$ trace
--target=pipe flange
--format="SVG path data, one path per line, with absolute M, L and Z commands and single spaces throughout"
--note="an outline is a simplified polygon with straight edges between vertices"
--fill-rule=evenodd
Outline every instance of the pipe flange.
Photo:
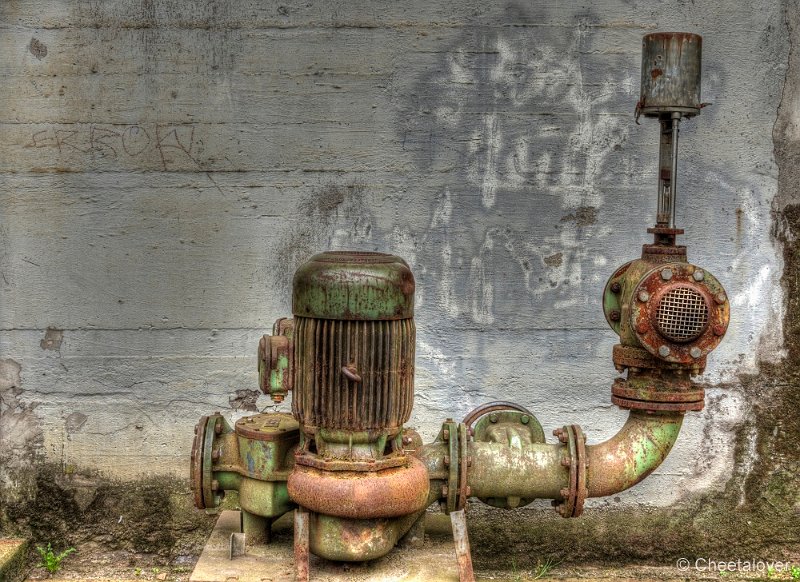
M 469 437 L 466 425 L 459 422 L 458 429 L 458 459 L 459 479 L 458 488 L 457 511 L 465 508 L 467 500 L 471 493 L 470 487 L 468 485 L 468 479 L 467 472 L 469 463 L 467 454 Z
M 586 466 L 587 462 L 585 442 L 586 438 L 579 425 L 568 425 L 554 431 L 554 435 L 558 437 L 560 441 L 566 445 L 567 456 L 563 458 L 562 462 L 569 471 L 569 486 L 561 490 L 562 500 L 554 500 L 553 504 L 559 514 L 563 517 L 577 517 L 582 514 L 585 501 L 588 495 L 588 490 L 586 486 Z
M 617 370 L 621 372 L 628 368 L 670 370 L 682 370 L 686 369 L 686 365 L 667 362 L 659 359 L 643 348 L 627 345 L 617 344 L 613 346 L 612 355 L 612 359 Z M 697 360 L 690 369 L 691 375 L 698 375 L 704 372 L 706 365 L 706 357 L 704 356 Z
M 197 424 L 194 428 L 194 436 L 191 453 L 190 477 L 194 503 L 198 509 L 205 509 L 205 505 L 203 497 L 203 457 L 206 427 L 209 416 L 202 416 Z
M 695 402 L 661 402 L 643 401 L 623 398 L 612 395 L 611 399 L 612 403 L 624 410 L 642 410 L 654 412 L 683 412 L 702 411 L 704 407 L 704 401 L 700 400 Z
M 468 482 L 467 472 L 469 464 L 467 455 L 469 439 L 467 425 L 448 419 L 443 425 L 439 440 L 446 442 L 448 447 L 448 453 L 444 460 L 444 464 L 448 474 L 447 484 L 443 486 L 442 495 L 445 499 L 442 507 L 447 514 L 464 509 L 471 492 Z
M 213 457 L 212 453 L 215 436 L 224 430 L 224 419 L 220 414 L 216 414 L 202 417 L 195 428 L 195 435 L 192 448 L 191 461 L 191 483 L 195 505 L 198 509 L 213 508 L 217 507 L 224 496 L 224 492 L 214 485 L 212 473 Z
M 729 300 L 720 282 L 708 272 L 688 263 L 666 263 L 651 270 L 643 276 L 632 293 L 633 298 L 628 323 L 640 345 L 658 359 L 673 364 L 699 368 L 705 364 L 704 357 L 718 346 L 726 332 L 729 321 Z
M 666 382 L 655 379 L 648 381 L 642 381 L 640 377 L 635 376 L 627 379 L 617 378 L 612 385 L 612 403 L 624 409 L 633 410 L 666 411 L 699 411 L 703 409 L 705 393 L 703 388 L 687 380 L 682 381 Z

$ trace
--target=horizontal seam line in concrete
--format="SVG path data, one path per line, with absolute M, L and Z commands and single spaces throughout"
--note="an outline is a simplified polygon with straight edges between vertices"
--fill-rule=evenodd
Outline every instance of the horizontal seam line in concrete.
M 0 31 L 29 31 L 33 33 L 40 31 L 58 31 L 63 30 L 76 31 L 141 30 L 176 31 L 203 31 L 214 32 L 251 30 L 256 31 L 300 31 L 305 32 L 343 30 L 404 30 L 418 28 L 433 28 L 456 29 L 468 27 L 472 29 L 511 28 L 574 28 L 574 24 L 569 22 L 559 23 L 531 23 L 499 22 L 482 24 L 470 21 L 461 22 L 429 21 L 366 24 L 354 22 L 327 23 L 323 22 L 311 22 L 293 25 L 266 24 L 262 25 L 211 25 L 199 23 L 195 25 L 179 26 L 165 26 L 156 24 L 138 23 L 133 22 L 127 23 L 100 20 L 94 26 L 86 24 L 31 25 L 16 25 L 8 23 L 0 23 Z M 586 24 L 592 28 L 628 28 L 645 30 L 651 28 L 647 24 L 622 26 L 610 23 Z

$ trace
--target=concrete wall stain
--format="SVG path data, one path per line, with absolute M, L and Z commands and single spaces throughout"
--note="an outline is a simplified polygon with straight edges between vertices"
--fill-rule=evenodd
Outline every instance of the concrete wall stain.
M 37 471 L 37 466 L 44 458 L 44 438 L 40 419 L 35 412 L 38 403 L 27 401 L 22 385 L 22 366 L 16 361 L 9 359 L 0 359 L 0 444 L 0 506 L 6 503 L 30 499 L 35 494 L 34 487 Z
M 59 351 L 63 340 L 63 330 L 52 328 L 47 328 L 43 339 L 41 340 L 40 345 L 41 349 L 46 350 Z
M 41 60 L 47 56 L 48 49 L 46 45 L 35 37 L 33 37 L 28 45 L 28 49 L 31 54 L 39 60 Z

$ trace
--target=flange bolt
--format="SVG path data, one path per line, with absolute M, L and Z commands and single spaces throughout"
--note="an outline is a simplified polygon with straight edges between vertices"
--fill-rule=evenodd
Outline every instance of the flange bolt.
M 691 347 L 690 352 L 691 357 L 696 359 L 701 357 L 702 356 L 702 352 L 700 348 L 696 347 Z
M 694 280 L 698 282 L 703 281 L 704 277 L 704 273 L 702 270 L 698 269 L 693 273 L 693 276 Z
M 665 281 L 669 281 L 673 276 L 673 272 L 670 268 L 666 268 L 661 271 L 661 278 Z
M 650 296 L 648 292 L 646 291 L 642 291 L 638 294 L 638 298 L 640 302 L 645 302 L 649 301 Z
M 667 357 L 669 356 L 671 351 L 669 347 L 665 345 L 661 345 L 658 350 L 659 355 L 662 357 Z

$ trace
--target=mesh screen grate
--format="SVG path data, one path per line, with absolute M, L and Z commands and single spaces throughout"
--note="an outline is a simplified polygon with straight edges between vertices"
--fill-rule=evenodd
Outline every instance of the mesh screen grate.
M 702 295 L 689 287 L 677 287 L 664 295 L 659 305 L 656 319 L 659 330 L 666 338 L 676 342 L 685 342 L 693 340 L 701 334 L 708 320 L 708 307 Z

